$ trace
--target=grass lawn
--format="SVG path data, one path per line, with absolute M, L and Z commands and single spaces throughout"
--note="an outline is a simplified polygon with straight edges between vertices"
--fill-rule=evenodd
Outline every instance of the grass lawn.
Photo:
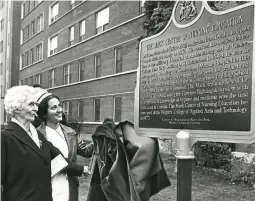
M 224 180 L 214 175 L 207 173 L 205 173 L 196 168 L 193 168 L 192 193 L 192 201 L 255 201 L 255 189 L 242 185 L 234 185 L 229 183 L 229 181 Z M 170 187 L 166 188 L 157 194 L 151 197 L 150 201 L 176 201 L 177 187 L 177 182 L 176 177 L 172 175 L 174 167 L 173 163 L 165 154 L 161 154 L 164 161 L 165 167 L 169 177 L 172 184 Z M 87 195 L 88 190 L 90 182 L 90 177 L 86 178 L 82 177 L 80 180 L 80 201 L 86 201 Z M 78 163 L 84 165 L 88 165 L 90 160 L 82 158 L 78 156 Z

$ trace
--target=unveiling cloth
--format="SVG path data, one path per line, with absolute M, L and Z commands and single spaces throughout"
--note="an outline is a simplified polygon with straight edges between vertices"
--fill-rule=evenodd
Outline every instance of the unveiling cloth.
M 150 197 L 171 184 L 167 176 L 159 151 L 158 141 L 156 139 L 138 136 L 135 132 L 133 124 L 127 121 L 119 123 L 116 127 L 112 119 L 106 118 L 101 126 L 99 125 L 92 136 L 94 147 L 96 162 L 91 181 L 87 201 L 94 201 L 148 201 Z

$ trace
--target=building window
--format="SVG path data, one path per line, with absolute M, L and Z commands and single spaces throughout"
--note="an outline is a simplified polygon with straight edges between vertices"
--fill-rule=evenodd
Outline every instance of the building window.
M 23 68 L 30 65 L 34 64 L 34 63 L 42 60 L 43 58 L 43 52 L 42 43 L 39 44 L 27 51 L 21 55 L 21 68 Z
M 63 105 L 63 111 L 67 117 L 69 114 L 69 102 L 64 102 Z
M 3 31 L 4 27 L 4 19 L 1 20 L 1 26 L 0 24 L 1 28 L 1 31 Z
M 72 102 L 71 101 L 69 102 L 64 102 L 63 105 L 63 111 L 68 118 L 72 115 Z
M 34 48 L 30 49 L 30 64 L 33 64 L 34 62 Z
M 51 21 L 50 22 L 52 23 L 58 19 L 59 9 L 59 3 L 54 4 L 53 7 L 52 5 L 50 9 L 51 17 Z
M 73 9 L 75 6 L 75 0 L 70 0 L 70 9 Z
M 31 23 L 31 35 L 32 37 L 35 33 L 35 21 L 34 19 Z
M 69 101 L 69 109 L 68 107 L 69 115 L 68 113 L 70 119 L 71 116 L 72 117 L 73 112 L 72 105 L 73 102 Z
M 83 81 L 84 79 L 85 64 L 84 60 L 82 60 L 84 59 L 80 60 L 78 65 L 79 71 L 79 81 Z
M 100 121 L 100 99 L 95 99 L 94 102 L 94 120 L 95 122 Z
M 71 77 L 72 77 L 70 65 L 66 65 L 65 67 L 64 65 L 64 84 L 70 84 L 71 82 Z
M 24 54 L 26 55 L 25 58 L 26 62 L 25 60 L 25 63 L 27 67 L 29 64 L 29 51 L 28 51 Z
M 121 115 L 122 101 L 122 97 L 115 97 L 114 100 L 114 119 L 116 122 L 120 122 L 121 120 Z
M 30 33 L 29 32 L 29 23 L 26 27 L 26 40 L 30 39 L 29 38 Z
M 56 36 L 50 39 L 50 55 L 52 55 L 57 52 L 58 40 L 58 36 Z
M 39 61 L 43 59 L 42 45 L 42 42 L 40 45 L 39 43 L 36 47 L 36 61 Z
M 20 38 L 21 41 L 21 45 L 23 42 L 23 30 L 21 30 L 21 40 Z
M 4 97 L 3 88 L 2 84 L 1 86 L 0 84 L 1 96 L 2 97 Z
M 4 74 L 3 73 L 3 63 L 1 63 L 0 66 L 0 75 Z
M 86 21 L 84 20 L 82 20 L 79 24 L 80 31 L 79 40 L 80 41 L 84 40 L 85 36 L 85 27 Z
M 109 22 L 109 7 L 106 8 L 100 11 L 96 14 L 96 34 L 102 33 L 106 28 L 106 26 Z
M 37 74 L 35 77 L 35 83 L 37 84 L 41 84 L 41 77 L 42 75 L 41 74 Z
M 73 26 L 69 28 L 69 39 L 68 46 L 70 46 L 74 44 L 74 26 Z
M 116 48 L 115 51 L 115 61 L 116 69 L 116 73 L 118 73 L 122 72 L 122 63 L 123 49 L 121 48 Z
M 32 84 L 33 86 L 33 77 L 34 76 L 30 77 L 30 81 L 29 81 L 31 86 Z
M 37 19 L 37 33 L 38 33 L 43 30 L 43 25 L 44 21 L 43 18 L 43 14 L 42 14 L 38 16 Z
M 0 44 L 0 53 L 4 52 L 3 51 L 3 41 L 1 41 Z
M 1 0 L 0 3 L 0 8 L 1 10 L 4 6 L 5 1 L 3 0 Z
M 21 18 L 22 20 L 25 15 L 25 3 L 23 3 L 21 7 Z
M 35 6 L 35 0 L 31 0 L 31 4 L 30 2 L 31 6 L 31 8 L 32 10 Z
M 84 101 L 83 100 L 79 100 L 78 103 L 78 117 L 79 119 L 77 120 L 82 122 L 84 119 L 84 114 L 83 116 L 84 109 L 83 111 L 84 107 Z
M 140 0 L 140 12 L 141 14 L 145 12 L 145 8 L 144 5 L 146 0 Z
M 95 74 L 96 78 L 101 76 L 101 55 L 96 55 L 95 58 Z
M 28 85 L 28 78 L 27 78 L 25 79 L 24 80 L 24 85 Z
M 49 87 L 54 87 L 55 85 L 55 77 L 56 79 L 55 74 L 55 70 L 53 69 L 54 70 L 50 70 L 49 73 Z

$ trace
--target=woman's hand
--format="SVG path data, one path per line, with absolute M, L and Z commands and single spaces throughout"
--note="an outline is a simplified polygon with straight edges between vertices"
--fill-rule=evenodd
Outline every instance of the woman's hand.
M 88 176 L 92 173 L 88 171 L 90 170 L 89 169 L 88 166 L 84 166 L 83 174 L 84 176 Z

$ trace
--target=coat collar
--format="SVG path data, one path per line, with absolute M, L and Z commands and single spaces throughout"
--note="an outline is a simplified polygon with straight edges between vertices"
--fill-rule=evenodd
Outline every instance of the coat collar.
M 42 151 L 35 143 L 28 134 L 21 126 L 16 123 L 12 122 L 9 122 L 6 128 L 8 130 L 12 131 L 11 134 L 20 141 L 25 144 L 38 154 L 46 163 L 47 161 L 47 160 L 44 155 Z M 43 136 L 42 136 L 38 134 L 39 141 L 43 142 Z M 42 149 L 42 146 L 41 147 Z
M 63 132 L 65 139 L 67 143 L 69 152 L 68 157 L 70 158 L 72 154 L 71 155 L 70 149 L 71 151 L 71 147 L 68 135 L 72 133 L 76 133 L 75 132 L 73 129 L 62 124 L 60 124 L 60 126 Z M 44 135 L 47 140 L 46 129 L 46 125 L 44 122 L 36 129 Z

